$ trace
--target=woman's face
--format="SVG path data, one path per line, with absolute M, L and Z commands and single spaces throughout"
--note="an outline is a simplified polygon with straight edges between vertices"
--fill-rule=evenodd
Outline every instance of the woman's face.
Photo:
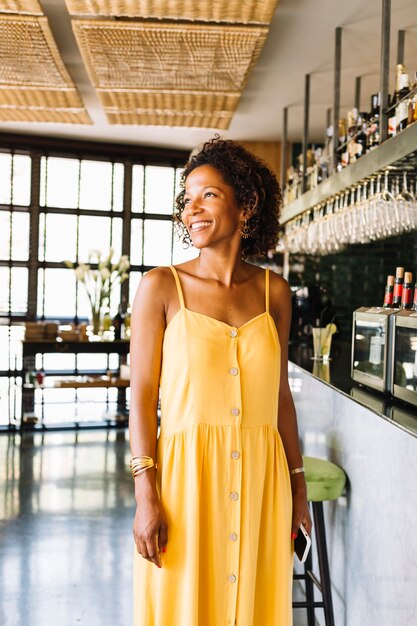
M 197 248 L 203 248 L 209 246 L 216 246 L 231 239 L 240 239 L 240 229 L 244 211 L 237 204 L 233 188 L 224 181 L 220 172 L 210 165 L 203 165 L 193 170 L 188 176 L 185 183 L 184 208 L 182 215 L 182 220 L 190 235 L 193 245 Z

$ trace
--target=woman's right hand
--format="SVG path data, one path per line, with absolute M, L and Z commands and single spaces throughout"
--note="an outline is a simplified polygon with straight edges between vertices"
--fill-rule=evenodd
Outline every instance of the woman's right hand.
M 137 505 L 133 526 L 133 532 L 136 545 L 138 552 L 141 556 L 159 567 L 162 567 L 160 552 L 165 552 L 168 538 L 168 528 L 166 518 L 162 506 L 158 497 L 151 498 L 141 498 Z

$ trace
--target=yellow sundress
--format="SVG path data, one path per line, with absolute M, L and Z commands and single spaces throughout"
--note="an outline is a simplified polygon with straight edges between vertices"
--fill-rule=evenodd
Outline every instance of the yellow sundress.
M 277 330 L 269 311 L 269 270 L 265 271 L 265 311 L 238 328 L 186 308 L 179 278 L 175 268 L 171 267 L 177 286 L 180 308 L 168 325 L 164 335 L 161 380 L 161 425 L 157 448 L 157 486 L 168 523 L 168 543 L 161 570 L 134 552 L 134 626 L 292 626 L 291 604 L 293 555 L 291 537 L 292 500 L 287 461 L 277 426 L 280 371 L 280 348 Z

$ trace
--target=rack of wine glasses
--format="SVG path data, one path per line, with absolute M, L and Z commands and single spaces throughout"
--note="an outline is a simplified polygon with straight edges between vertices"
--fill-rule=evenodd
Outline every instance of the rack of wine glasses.
M 406 165 L 397 165 L 387 166 L 383 172 L 379 172 L 318 204 L 298 217 L 286 223 L 285 228 L 284 243 L 285 249 L 292 253 L 317 254 L 321 255 L 339 252 L 349 244 L 368 243 L 417 229 L 417 168 L 410 162 Z

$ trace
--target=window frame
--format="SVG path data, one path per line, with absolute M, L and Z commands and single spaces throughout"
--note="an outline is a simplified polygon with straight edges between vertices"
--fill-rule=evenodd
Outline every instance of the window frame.
M 40 269 L 66 268 L 64 262 L 39 261 L 40 214 L 90 215 L 99 217 L 118 218 L 122 220 L 121 253 L 130 255 L 131 239 L 131 219 L 142 219 L 144 227 L 145 220 L 172 220 L 170 214 L 132 213 L 132 170 L 134 165 L 171 167 L 175 169 L 174 184 L 175 189 L 178 168 L 182 168 L 189 157 L 189 151 L 172 148 L 160 148 L 130 144 L 126 145 L 21 135 L 10 133 L 0 133 L 0 153 L 28 155 L 31 159 L 30 203 L 27 207 L 12 204 L 0 204 L 0 211 L 29 213 L 29 257 L 27 261 L 7 259 L 0 259 L 0 267 L 14 268 L 21 267 L 28 269 L 27 314 L 15 314 L 11 309 L 9 292 L 9 311 L 0 315 L 0 324 L 10 327 L 21 325 L 26 321 L 49 319 L 38 315 L 38 277 Z M 41 195 L 41 157 L 56 157 L 109 162 L 122 164 L 124 168 L 123 197 L 122 211 L 99 211 L 91 209 L 49 207 L 40 205 Z M 9 396 L 13 387 L 21 379 L 22 371 L 19 367 L 11 368 L 9 360 L 9 369 L 0 370 L 0 379 L 8 378 Z M 16 399 L 10 396 L 8 400 L 8 430 L 16 430 L 16 417 L 13 413 L 16 409 Z M 129 280 L 120 285 L 121 302 L 126 307 L 129 299 Z M 142 274 L 155 266 L 139 263 L 131 266 L 131 270 Z M 77 317 L 70 316 L 58 318 L 63 322 L 80 322 Z M 11 331 L 8 335 L 10 352 Z M 0 430 L 4 430 L 3 420 Z

